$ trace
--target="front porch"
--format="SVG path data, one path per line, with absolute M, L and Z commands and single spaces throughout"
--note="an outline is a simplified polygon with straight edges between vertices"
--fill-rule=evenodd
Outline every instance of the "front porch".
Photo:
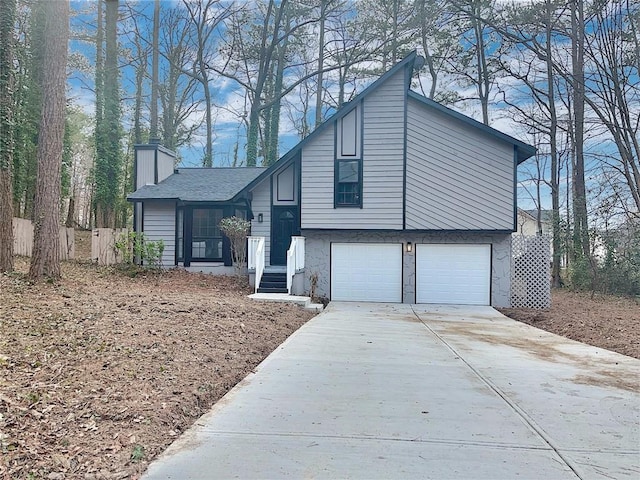
M 267 265 L 265 250 L 265 237 L 259 236 L 249 236 L 248 241 L 248 261 L 249 281 L 256 294 L 273 294 L 300 295 L 304 293 L 305 237 L 297 236 L 291 236 L 290 246 L 286 252 L 286 265 Z
M 318 312 L 323 311 L 324 305 L 313 302 L 310 296 L 305 296 L 304 281 L 305 249 L 305 237 L 295 236 L 291 237 L 291 243 L 286 253 L 287 265 L 266 265 L 265 244 L 265 237 L 251 236 L 248 239 L 248 265 L 250 285 L 254 288 L 254 293 L 249 296 L 252 300 L 270 302 L 283 302 L 296 304 L 307 310 Z

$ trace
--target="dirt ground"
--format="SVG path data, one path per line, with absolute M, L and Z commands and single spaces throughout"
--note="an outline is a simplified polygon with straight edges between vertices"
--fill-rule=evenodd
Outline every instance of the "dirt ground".
M 233 278 L 188 273 L 181 271 L 139 275 L 132 278 L 121 271 L 84 262 L 64 262 L 62 282 L 33 285 L 26 282 L 27 259 L 16 259 L 17 274 L 0 275 L 0 479 L 136 479 L 150 461 L 166 447 L 313 314 L 292 305 L 261 303 L 247 299 L 248 287 Z
M 573 292 L 566 290 L 555 290 L 552 295 L 552 307 L 547 310 L 519 309 L 498 309 L 505 315 L 538 328 L 579 341 L 640 359 L 640 304 L 639 300 L 596 294 L 592 299 L 590 294 Z

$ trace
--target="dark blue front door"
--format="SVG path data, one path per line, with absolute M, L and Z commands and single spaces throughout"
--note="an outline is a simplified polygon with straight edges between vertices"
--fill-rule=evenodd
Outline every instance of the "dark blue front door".
M 298 206 L 274 206 L 272 214 L 271 256 L 270 261 L 270 265 L 286 265 L 286 253 L 289 247 L 291 240 L 291 236 L 299 235 Z

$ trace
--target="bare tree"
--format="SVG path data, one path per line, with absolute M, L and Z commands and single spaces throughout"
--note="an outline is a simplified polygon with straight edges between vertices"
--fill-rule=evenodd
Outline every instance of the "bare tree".
M 203 2 L 194 0 L 183 0 L 191 26 L 195 31 L 191 38 L 195 55 L 191 68 L 182 70 L 201 84 L 205 102 L 205 114 L 206 136 L 205 154 L 202 164 L 206 167 L 211 167 L 213 163 L 213 98 L 211 90 L 211 65 L 215 62 L 218 31 L 219 26 L 234 12 L 236 7 L 233 3 L 226 4 L 219 0 L 207 0 Z
M 191 61 L 188 45 L 188 38 L 189 34 L 188 21 L 180 12 L 178 7 L 162 11 L 161 20 L 161 28 L 162 36 L 159 43 L 161 56 L 167 61 L 163 63 L 162 74 L 162 79 L 159 86 L 159 96 L 162 107 L 162 130 L 163 144 L 170 149 L 174 150 L 183 145 L 190 143 L 195 132 L 201 127 L 202 123 L 189 121 L 201 106 L 201 100 L 195 96 L 198 82 L 190 75 L 185 74 L 184 70 L 188 69 Z
M 447 14 L 446 5 L 446 0 L 414 0 L 415 20 L 418 26 L 420 45 L 430 79 L 430 83 L 428 93 L 423 91 L 428 98 L 435 99 L 438 90 L 440 75 L 444 72 L 447 59 L 456 54 L 460 47 L 457 41 L 457 37 L 452 34 L 451 28 L 446 19 Z
M 323 73 L 325 49 L 325 25 L 327 14 L 327 10 L 330 2 L 326 0 L 320 0 L 320 8 L 319 35 L 318 49 L 317 72 L 318 70 L 317 85 L 315 115 L 315 128 L 322 122 L 323 88 Z
M 590 34 L 585 43 L 585 54 L 589 71 L 589 81 L 586 86 L 585 101 L 610 133 L 618 152 L 617 158 L 606 157 L 605 164 L 623 178 L 631 198 L 629 204 L 621 198 L 620 206 L 624 209 L 634 208 L 636 212 L 640 212 L 640 86 L 637 79 L 640 72 L 638 43 L 640 38 L 634 29 L 639 17 L 637 5 L 635 13 L 629 0 L 600 2 L 592 6 L 592 19 L 589 23 Z
M 516 121 L 523 123 L 536 139 L 538 154 L 535 159 L 538 172 L 537 181 L 547 184 L 551 190 L 553 242 L 552 282 L 555 287 L 559 287 L 561 283 L 560 273 L 561 255 L 560 198 L 559 178 L 560 179 L 558 110 L 556 104 L 558 92 L 557 82 L 562 80 L 557 78 L 554 71 L 554 65 L 557 61 L 554 57 L 554 34 L 559 29 L 564 11 L 564 7 L 558 7 L 553 0 L 544 0 L 538 4 L 506 10 L 504 23 L 509 26 L 511 34 L 503 36 L 505 55 L 501 55 L 500 68 L 526 88 L 523 98 L 510 99 L 503 90 L 503 99 L 517 114 Z M 542 205 L 540 193 L 538 182 L 538 198 L 536 204 L 538 208 L 538 230 L 541 231 L 541 213 Z M 520 48 L 525 41 L 530 46 L 526 49 Z M 547 169 L 546 156 L 551 161 Z M 522 105 L 534 106 L 528 110 Z M 540 168 L 541 161 L 545 163 L 544 168 Z
M 469 46 L 465 49 L 461 50 L 458 55 L 450 58 L 449 65 L 452 72 L 460 78 L 463 84 L 471 85 L 476 91 L 482 112 L 482 122 L 489 126 L 489 104 L 490 96 L 494 83 L 497 69 L 491 52 L 497 52 L 498 39 L 493 36 L 493 32 L 486 19 L 492 19 L 495 13 L 494 0 L 450 0 L 455 13 L 456 20 L 459 24 L 459 34 L 463 43 Z
M 53 2 L 44 0 L 44 8 L 47 13 L 45 22 L 44 69 L 47 73 L 46 80 L 43 84 L 43 94 L 42 113 L 38 146 L 38 168 L 35 204 L 35 225 L 33 254 L 29 274 L 30 279 L 38 280 L 45 276 L 56 279 L 61 277 L 60 260 L 59 229 L 60 181 L 65 120 L 66 92 L 66 72 L 69 31 L 69 0 L 61 0 Z
M 574 226 L 574 254 L 582 256 L 587 259 L 591 259 L 591 254 L 587 212 L 584 151 L 585 97 L 585 64 L 584 60 L 585 32 L 584 0 L 570 0 L 571 22 L 571 47 L 572 69 L 571 74 L 573 93 L 573 136 L 574 142 L 573 171 L 573 204 Z

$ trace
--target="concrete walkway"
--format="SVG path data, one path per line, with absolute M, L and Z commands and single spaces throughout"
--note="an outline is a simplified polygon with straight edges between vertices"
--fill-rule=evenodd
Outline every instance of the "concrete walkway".
M 640 479 L 640 361 L 577 343 L 507 319 L 489 307 L 333 303 L 293 335 L 251 374 L 230 392 L 150 466 L 143 479 L 363 478 L 415 479 Z

